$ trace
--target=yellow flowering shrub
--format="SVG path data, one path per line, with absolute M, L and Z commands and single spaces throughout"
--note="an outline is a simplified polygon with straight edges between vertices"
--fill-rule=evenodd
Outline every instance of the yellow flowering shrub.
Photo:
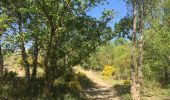
M 113 75 L 114 71 L 112 66 L 106 65 L 105 65 L 102 71 L 102 78 L 105 79 L 106 79 Z

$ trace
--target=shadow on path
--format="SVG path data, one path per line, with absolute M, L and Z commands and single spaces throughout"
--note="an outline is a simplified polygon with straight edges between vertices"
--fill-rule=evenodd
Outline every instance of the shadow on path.
M 114 85 L 113 88 L 116 92 L 116 93 L 118 96 L 122 96 L 128 94 L 130 94 L 130 85 L 122 85 L 116 84 L 118 85 Z
M 96 86 L 88 89 L 86 89 L 87 100 L 120 100 L 118 96 L 116 95 L 115 91 L 111 88 L 106 87 L 97 85 Z

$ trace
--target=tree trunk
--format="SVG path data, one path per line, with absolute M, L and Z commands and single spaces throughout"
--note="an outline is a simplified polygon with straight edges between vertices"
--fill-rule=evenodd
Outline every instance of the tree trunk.
M 168 66 L 164 66 L 164 77 L 163 82 L 164 80 L 163 84 L 164 83 L 163 85 L 166 85 L 168 83 L 169 79 L 168 75 L 169 77 L 168 70 Z
M 33 49 L 34 47 L 33 54 L 33 67 L 32 71 L 31 84 L 30 82 L 31 86 L 30 86 L 32 94 L 36 93 L 37 91 L 35 90 L 37 90 L 35 86 L 36 86 L 36 81 L 37 71 L 38 57 L 38 51 L 39 53 L 38 44 L 38 38 L 35 34 L 33 37 L 34 38 L 34 42 Z
M 37 63 L 38 57 L 38 50 L 39 52 L 38 47 L 38 39 L 35 35 L 34 37 L 34 43 L 35 41 L 34 45 L 33 58 L 33 66 L 32 75 L 32 79 L 35 79 L 36 78 L 37 70 L 37 65 L 38 61 Z
M 29 86 L 30 84 L 30 71 L 29 64 L 27 60 L 27 57 L 25 49 L 24 43 L 21 43 L 21 48 L 20 46 L 22 55 L 23 64 L 25 68 L 25 73 L 26 77 L 24 78 L 26 78 L 26 82 L 27 82 Z
M 143 20 L 144 6 L 144 2 L 145 1 L 141 0 L 141 4 L 139 4 L 139 55 L 138 70 L 138 90 L 140 93 L 140 87 L 142 84 L 143 72 L 142 74 L 143 60 L 143 36 L 144 38 L 143 33 Z
M 19 16 L 19 23 L 18 21 L 19 29 L 20 38 L 21 40 L 20 45 L 21 53 L 23 64 L 25 68 L 25 77 L 27 84 L 29 90 L 30 87 L 30 69 L 29 64 L 27 60 L 27 56 L 25 48 L 24 44 L 25 46 L 24 42 L 22 30 L 22 18 L 20 13 L 18 14 Z
M 51 54 L 52 50 L 50 49 L 52 49 L 53 35 L 55 31 L 54 27 L 51 27 L 50 37 L 49 41 L 46 55 L 44 63 L 45 70 L 46 84 L 46 95 L 50 95 L 50 91 L 52 87 L 52 83 L 53 85 L 51 77 L 53 77 L 52 75 L 52 71 L 54 70 L 51 70 L 51 66 L 50 66 L 52 58 L 51 60 Z
M 3 58 L 1 46 L 1 42 L 0 45 L 0 76 L 4 75 L 3 74 Z
M 136 56 L 136 37 L 137 27 L 136 29 L 137 25 L 137 1 L 135 0 L 133 2 L 133 31 L 132 35 L 133 33 L 132 42 L 132 46 L 131 61 L 131 92 L 132 100 L 140 100 L 139 97 L 139 92 L 137 90 L 136 75 L 137 62 L 136 59 L 137 61 Z
M 42 0 L 43 5 L 42 8 L 43 11 L 49 22 L 51 30 L 50 28 L 50 35 L 48 44 L 47 49 L 47 50 L 44 61 L 45 72 L 46 84 L 46 95 L 49 95 L 50 93 L 51 88 L 53 83 L 52 82 L 51 77 L 53 77 L 53 75 L 51 74 L 53 70 L 51 68 L 51 64 L 52 58 L 51 60 L 52 52 L 52 45 L 54 36 L 55 30 L 56 29 L 53 21 L 53 17 L 50 15 L 46 9 L 46 4 L 44 0 Z

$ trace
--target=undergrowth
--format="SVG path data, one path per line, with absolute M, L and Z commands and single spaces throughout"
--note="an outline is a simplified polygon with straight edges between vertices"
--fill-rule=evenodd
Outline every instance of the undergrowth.
M 85 98 L 84 88 L 87 88 L 93 85 L 93 84 L 90 79 L 89 79 L 83 74 L 79 73 L 75 73 L 61 76 L 60 78 L 56 79 L 56 83 L 54 83 L 54 85 L 51 91 L 51 95 L 50 96 L 46 96 L 45 93 L 45 78 L 43 77 L 37 77 L 35 81 L 34 79 L 34 87 L 29 90 L 26 87 L 25 79 L 22 77 L 18 77 L 16 73 L 14 72 L 6 72 L 0 79 L 0 100 L 85 100 L 86 96 Z

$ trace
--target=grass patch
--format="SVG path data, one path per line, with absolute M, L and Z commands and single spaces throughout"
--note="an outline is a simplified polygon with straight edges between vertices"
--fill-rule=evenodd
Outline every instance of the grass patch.
M 143 100 L 146 100 L 144 99 L 148 100 L 147 98 L 156 100 L 170 100 L 170 94 L 169 96 L 170 92 L 170 87 L 169 86 L 163 87 L 158 83 L 160 82 L 152 81 L 144 80 L 144 83 L 141 89 L 141 94 L 143 98 Z

